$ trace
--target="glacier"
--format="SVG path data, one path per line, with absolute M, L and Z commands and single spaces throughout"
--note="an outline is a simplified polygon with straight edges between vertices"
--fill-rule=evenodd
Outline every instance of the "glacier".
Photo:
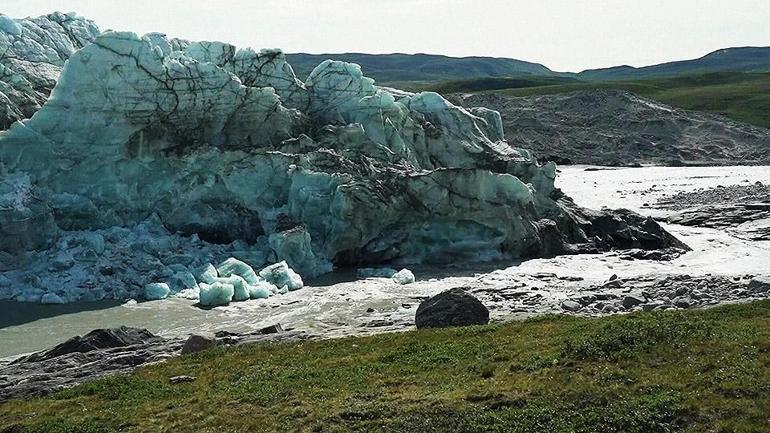
M 222 42 L 190 42 L 155 33 L 142 36 L 129 32 L 99 32 L 93 23 L 75 15 L 55 14 L 31 20 L 0 19 L 0 48 L 38 38 L 59 49 L 54 56 L 44 45 L 23 47 L 16 55 L 23 60 L 50 53 L 49 97 L 33 72 L 10 65 L 33 89 L 30 110 L 17 110 L 0 135 L 0 281 L 0 298 L 36 302 L 56 296 L 64 302 L 141 297 L 150 286 L 149 297 L 156 297 L 163 283 L 171 296 L 199 298 L 202 305 L 212 306 L 299 289 L 305 281 L 339 268 L 529 258 L 616 248 L 684 246 L 651 220 L 622 212 L 613 213 L 582 210 L 555 187 L 556 164 L 539 165 L 530 152 L 506 144 L 499 113 L 480 107 L 465 110 L 433 92 L 412 93 L 379 86 L 356 65 L 329 60 L 319 64 L 304 81 L 296 76 L 281 50 L 240 49 Z M 402 274 L 397 281 L 412 282 L 413 276 Z

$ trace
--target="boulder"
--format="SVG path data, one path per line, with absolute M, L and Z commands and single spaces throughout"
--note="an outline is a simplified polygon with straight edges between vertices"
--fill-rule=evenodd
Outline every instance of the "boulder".
M 576 312 L 582 309 L 582 305 L 579 303 L 575 301 L 571 300 L 567 300 L 562 302 L 561 306 L 564 310 L 572 312 Z
M 646 298 L 640 295 L 628 295 L 623 298 L 622 302 L 622 306 L 626 309 L 630 309 L 638 305 L 644 304 L 646 302 Z
M 215 346 L 216 344 L 216 338 L 212 335 L 193 334 L 186 340 L 182 348 L 181 352 L 183 355 L 202 351 Z
M 479 325 L 487 324 L 489 320 L 489 311 L 479 300 L 461 288 L 454 288 L 436 295 L 421 303 L 416 311 L 415 323 L 418 328 L 434 328 Z
M 767 293 L 770 292 L 770 276 L 759 276 L 752 278 L 748 285 L 748 290 L 755 294 Z

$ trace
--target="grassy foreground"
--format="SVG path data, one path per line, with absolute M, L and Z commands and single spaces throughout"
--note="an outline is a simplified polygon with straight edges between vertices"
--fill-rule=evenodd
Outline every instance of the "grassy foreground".
M 558 78 L 516 78 L 482 79 L 448 82 L 423 86 L 420 90 L 433 90 L 441 93 L 495 91 L 514 96 L 526 96 L 565 93 L 573 91 L 603 89 L 626 90 L 677 107 L 691 110 L 704 111 L 724 115 L 732 119 L 764 127 L 770 127 L 770 73 L 753 73 L 726 72 L 661 78 L 618 81 L 583 81 Z
M 357 431 L 428 432 L 770 432 L 770 300 L 701 311 L 644 313 L 598 319 L 553 316 L 509 324 L 459 329 L 421 331 L 317 342 L 289 343 L 211 350 L 142 369 L 131 375 L 100 380 L 43 398 L 0 403 L 0 432 L 231 432 L 290 431 L 337 432 Z M 179 375 L 196 375 L 196 382 L 171 385 L 167 379 Z

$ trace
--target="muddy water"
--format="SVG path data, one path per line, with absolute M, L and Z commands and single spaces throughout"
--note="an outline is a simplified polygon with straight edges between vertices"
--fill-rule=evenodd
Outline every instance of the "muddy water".
M 538 273 L 549 272 L 562 277 L 581 277 L 585 285 L 602 281 L 615 273 L 624 277 L 656 273 L 721 274 L 770 274 L 770 243 L 744 241 L 717 230 L 669 226 L 670 230 L 692 247 L 693 251 L 671 262 L 624 261 L 612 254 L 571 256 L 526 261 L 522 263 L 499 263 L 450 267 L 441 269 L 414 267 L 419 282 L 406 286 L 399 286 L 385 279 L 355 280 L 350 272 L 337 272 L 312 283 L 302 290 L 266 300 L 249 301 L 203 311 L 188 301 L 179 299 L 142 303 L 88 303 L 76 305 L 52 306 L 0 302 L 0 358 L 43 349 L 93 329 L 123 325 L 144 327 L 165 336 L 179 336 L 198 331 L 217 330 L 248 331 L 279 322 L 284 326 L 322 335 L 337 336 L 398 330 L 411 321 L 420 299 L 448 288 L 466 285 L 482 285 L 491 289 L 510 286 Z M 673 193 L 723 185 L 744 184 L 759 181 L 770 185 L 770 167 L 643 168 L 589 171 L 582 167 L 570 167 L 562 170 L 557 184 L 581 205 L 588 207 L 626 207 L 648 215 L 661 216 L 665 213 L 651 206 L 660 198 Z M 504 319 L 518 314 L 502 311 L 493 313 L 493 318 Z

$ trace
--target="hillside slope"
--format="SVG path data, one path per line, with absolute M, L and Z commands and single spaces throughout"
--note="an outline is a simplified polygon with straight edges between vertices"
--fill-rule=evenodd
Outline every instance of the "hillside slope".
M 708 73 L 729 71 L 734 72 L 770 72 L 770 47 L 737 47 L 718 50 L 697 59 L 672 62 L 638 68 L 627 66 L 621 66 L 601 69 L 587 70 L 578 74 L 578 78 L 589 80 L 637 79 L 699 73 Z
M 292 64 L 298 77 L 303 80 L 318 65 L 325 60 L 330 59 L 360 64 L 366 75 L 371 77 L 381 84 L 400 81 L 435 81 L 487 77 L 500 77 L 524 75 L 547 76 L 564 75 L 554 72 L 540 64 L 507 58 L 473 57 L 456 58 L 440 55 L 418 54 L 367 54 L 355 53 L 333 54 L 287 54 L 287 60 Z
M 532 149 L 539 158 L 569 163 L 608 165 L 622 165 L 650 163 L 668 165 L 697 164 L 714 164 L 718 165 L 770 163 L 770 130 L 756 127 L 715 115 L 684 110 L 661 104 L 626 91 L 612 90 L 591 90 L 560 94 L 518 97 L 496 93 L 487 93 L 456 95 L 454 99 L 466 106 L 482 105 L 501 112 L 506 136 L 510 145 Z

